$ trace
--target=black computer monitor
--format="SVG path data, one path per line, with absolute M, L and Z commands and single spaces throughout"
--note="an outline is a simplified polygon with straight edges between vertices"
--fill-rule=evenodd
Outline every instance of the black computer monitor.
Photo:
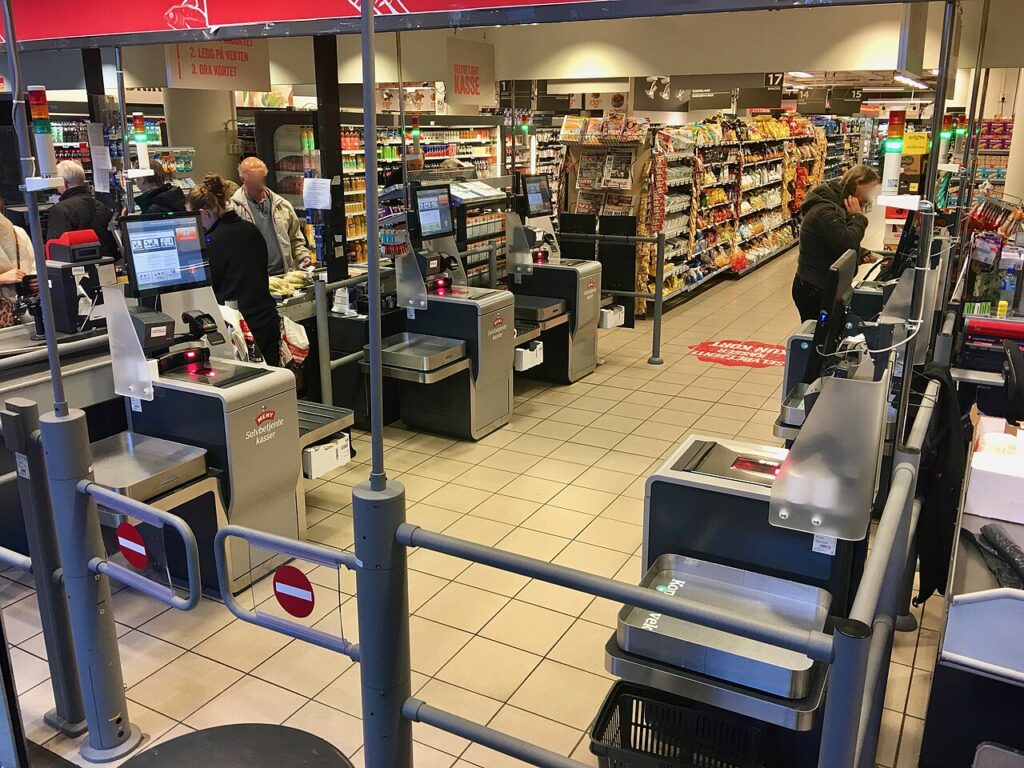
M 544 175 L 522 176 L 522 190 L 525 201 L 526 213 L 527 217 L 553 216 L 552 199 L 548 177 Z
M 843 329 L 849 304 L 853 294 L 853 281 L 856 274 L 859 260 L 857 251 L 851 249 L 847 251 L 830 266 L 825 289 L 822 307 L 819 313 L 803 380 L 807 384 L 814 382 L 821 374 L 826 365 L 826 361 L 836 352 L 843 337 Z
M 121 221 L 121 237 L 129 278 L 129 287 L 133 295 L 142 298 L 170 292 L 192 289 L 211 285 L 210 271 L 205 254 L 205 236 L 198 211 L 177 213 L 132 215 L 124 217 Z
M 412 189 L 412 203 L 417 224 L 416 230 L 420 238 L 425 240 L 446 237 L 454 237 L 455 233 L 454 218 L 452 212 L 450 187 L 447 185 L 418 187 Z

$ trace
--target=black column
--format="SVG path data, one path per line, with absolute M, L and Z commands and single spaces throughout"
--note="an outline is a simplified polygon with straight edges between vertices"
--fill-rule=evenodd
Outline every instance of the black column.
M 90 122 L 102 122 L 102 117 L 99 106 L 94 97 L 105 97 L 105 91 L 102 66 L 101 50 L 97 48 L 85 48 L 81 51 Z
M 342 162 L 340 148 L 340 90 L 338 78 L 337 38 L 333 34 L 313 36 L 314 70 L 316 94 L 318 107 L 316 120 L 317 144 L 320 151 L 322 177 L 342 181 Z M 332 185 L 332 207 L 326 218 L 323 233 L 329 281 L 335 281 L 348 278 L 348 258 L 345 251 L 344 190 L 343 184 Z

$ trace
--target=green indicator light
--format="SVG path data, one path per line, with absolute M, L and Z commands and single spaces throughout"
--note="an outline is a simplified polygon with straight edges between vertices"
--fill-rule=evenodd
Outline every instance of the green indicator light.
M 901 152 L 903 147 L 903 139 L 887 139 L 885 142 L 885 151 L 888 153 L 892 153 Z
M 949 140 L 952 136 L 952 131 L 942 131 L 940 134 L 940 138 L 943 140 Z
M 962 136 L 966 134 L 968 129 L 964 128 L 957 128 L 955 132 L 957 136 Z

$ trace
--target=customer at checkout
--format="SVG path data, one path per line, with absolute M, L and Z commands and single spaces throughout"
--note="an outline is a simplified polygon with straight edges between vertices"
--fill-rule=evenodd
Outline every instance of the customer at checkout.
M 0 214 L 0 328 L 11 327 L 24 320 L 15 313 L 17 305 L 18 289 L 25 276 L 35 274 L 34 250 L 29 235 L 21 228 L 13 224 L 4 216 Z
M 864 213 L 869 203 L 873 203 L 880 189 L 879 177 L 871 167 L 856 165 L 845 173 L 841 179 L 826 182 L 814 188 L 806 197 L 801 205 L 802 220 L 800 230 L 798 265 L 792 288 L 792 295 L 802 321 L 817 318 L 822 307 L 829 267 L 849 249 L 859 251 L 869 221 Z M 873 260 L 874 256 L 868 253 L 862 258 L 865 262 Z
M 119 258 L 120 251 L 117 241 L 109 227 L 113 214 L 110 208 L 96 199 L 87 184 L 83 166 L 78 161 L 66 160 L 56 164 L 56 175 L 64 180 L 65 190 L 60 196 L 59 201 L 49 210 L 46 240 L 58 238 L 69 231 L 92 229 L 96 233 L 100 246 L 100 256 Z
M 138 178 L 137 183 L 141 194 L 135 197 L 135 201 L 142 213 L 147 214 L 182 212 L 186 210 L 186 202 L 184 192 L 179 188 L 173 185 L 168 181 L 166 172 L 160 162 L 154 162 L 152 166 L 152 175 Z
M 208 256 L 213 290 L 219 303 L 237 302 L 238 308 L 249 327 L 264 359 L 272 367 L 280 364 L 281 323 L 275 302 L 270 293 L 267 277 L 268 256 L 266 243 L 260 231 L 253 223 L 243 220 L 231 203 L 228 193 L 228 182 L 219 175 L 207 174 L 204 179 L 189 192 L 187 204 L 189 210 L 199 212 L 206 235 Z
M 240 163 L 239 172 L 242 185 L 231 197 L 230 201 L 242 219 L 256 225 L 266 242 L 269 257 L 268 268 L 270 275 L 278 275 L 297 268 L 310 260 L 310 253 L 300 222 L 292 205 L 282 197 L 268 189 L 266 182 L 268 171 L 266 164 L 258 157 L 247 157 Z

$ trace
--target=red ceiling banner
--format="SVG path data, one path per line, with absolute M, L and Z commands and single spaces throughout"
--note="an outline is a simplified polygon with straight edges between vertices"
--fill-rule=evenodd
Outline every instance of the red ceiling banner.
M 13 0 L 18 39 L 25 42 L 100 36 L 118 36 L 236 25 L 357 17 L 361 0 L 292 0 L 288 3 L 277 0 L 105 0 L 102 13 L 88 3 L 70 3 L 65 0 Z M 423 13 L 444 13 L 590 2 L 594 0 L 373 0 L 377 15 L 397 15 Z

